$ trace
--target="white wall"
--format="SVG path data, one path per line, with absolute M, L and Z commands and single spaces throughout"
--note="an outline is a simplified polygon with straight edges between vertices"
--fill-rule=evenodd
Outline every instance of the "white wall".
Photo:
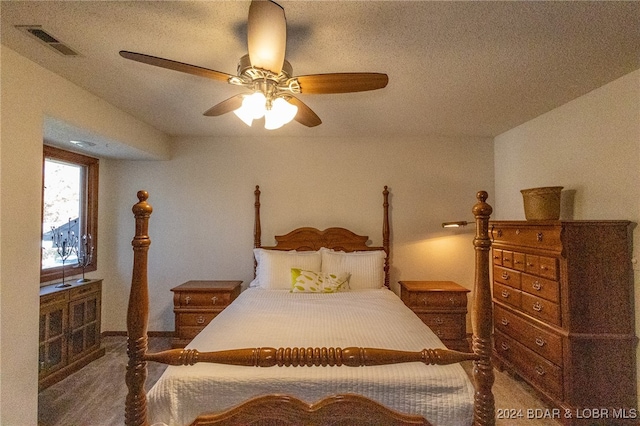
M 2 45 L 0 65 L 2 112 L 1 116 L 0 159 L 1 184 L 0 201 L 0 334 L 0 425 L 37 425 L 37 390 L 40 240 L 43 124 L 45 116 L 53 117 L 112 139 L 121 140 L 152 156 L 163 158 L 168 156 L 166 136 L 67 81 L 29 61 Z M 106 230 L 100 217 L 100 238 Z M 101 204 L 101 215 L 109 207 Z M 99 264 L 98 276 L 104 268 Z
M 568 211 L 563 211 L 564 217 L 583 220 L 596 219 L 622 219 L 640 223 L 640 69 L 499 136 L 495 139 L 495 157 L 496 219 L 524 219 L 520 189 L 542 186 L 564 185 L 566 191 L 575 191 L 573 215 Z M 636 262 L 634 274 L 635 283 L 636 335 L 640 335 L 640 273 Z M 640 230 L 637 226 L 634 231 L 635 260 L 640 247 Z M 640 348 L 637 361 L 640 367 Z
M 239 279 L 248 284 L 253 276 L 253 238 L 254 186 L 261 186 L 263 245 L 274 245 L 273 237 L 301 226 L 313 226 L 321 229 L 339 225 L 369 236 L 374 246 L 382 244 L 382 188 L 387 184 L 391 192 L 392 285 L 401 279 L 454 280 L 469 288 L 473 285 L 473 228 L 461 233 L 443 231 L 440 222 L 450 220 L 473 220 L 471 212 L 477 190 L 493 191 L 492 141 L 435 137 L 406 139 L 305 139 L 243 138 L 211 139 L 182 138 L 175 141 L 171 160 L 163 162 L 118 162 L 110 165 L 109 183 L 112 187 L 110 203 L 118 206 L 111 251 L 118 254 L 106 270 L 109 292 L 105 294 L 107 311 L 103 317 L 105 330 L 125 330 L 125 316 L 121 306 L 126 306 L 131 277 L 133 224 L 131 207 L 137 200 L 135 196 L 138 189 L 148 190 L 153 211 L 150 229 L 150 331 L 173 330 L 172 294 L 169 289 L 190 279 Z

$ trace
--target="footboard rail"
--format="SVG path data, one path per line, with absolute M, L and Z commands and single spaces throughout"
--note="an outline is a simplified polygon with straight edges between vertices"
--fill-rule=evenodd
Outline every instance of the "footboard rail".
M 192 365 L 196 363 L 213 363 L 242 366 L 267 367 L 278 366 L 282 367 L 341 366 L 356 367 L 395 364 L 409 362 L 421 362 L 427 365 L 447 365 L 469 360 L 479 360 L 479 356 L 473 353 L 467 353 L 444 349 L 425 349 L 421 351 L 407 351 L 373 348 L 352 347 L 342 348 L 268 348 L 248 348 L 209 352 L 200 352 L 195 349 L 175 349 L 154 353 L 148 353 L 143 357 L 145 361 L 151 361 L 171 365 Z

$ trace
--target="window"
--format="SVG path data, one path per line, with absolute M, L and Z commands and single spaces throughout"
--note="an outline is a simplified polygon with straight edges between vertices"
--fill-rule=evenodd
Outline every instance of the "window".
M 84 247 L 88 247 L 91 252 L 91 263 L 85 268 L 85 272 L 97 269 L 97 225 L 98 203 L 98 159 L 44 145 L 43 178 L 41 276 L 41 282 L 57 280 L 63 278 L 63 267 L 65 277 L 78 274 L 82 271 L 78 269 L 78 250 L 82 253 Z

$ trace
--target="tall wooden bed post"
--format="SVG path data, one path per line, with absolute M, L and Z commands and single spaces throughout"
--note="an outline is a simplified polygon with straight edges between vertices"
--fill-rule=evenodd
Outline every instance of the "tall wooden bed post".
M 488 228 L 489 218 L 492 212 L 492 207 L 486 203 L 488 196 L 486 191 L 478 191 L 477 196 L 478 201 L 472 209 L 476 222 L 476 235 L 474 239 L 475 255 L 475 276 L 472 320 L 473 338 L 472 345 L 473 351 L 479 358 L 473 362 L 473 375 L 475 392 L 474 401 L 474 426 L 495 425 L 495 403 L 492 388 L 494 377 L 491 357 L 492 349 L 492 299 L 489 274 L 491 241 L 489 237 Z
M 146 202 L 149 194 L 145 191 L 138 191 L 137 195 L 139 202 L 133 206 L 132 210 L 135 216 L 136 230 L 132 243 L 134 254 L 132 282 L 130 292 L 127 316 L 127 328 L 128 332 L 127 351 L 129 358 L 126 373 L 126 382 L 128 389 L 125 405 L 125 425 L 130 426 L 148 426 L 146 392 L 144 387 L 147 375 L 147 365 L 145 360 L 148 344 L 147 334 L 149 305 L 147 275 L 147 263 L 150 240 L 148 233 L 148 223 L 153 208 Z

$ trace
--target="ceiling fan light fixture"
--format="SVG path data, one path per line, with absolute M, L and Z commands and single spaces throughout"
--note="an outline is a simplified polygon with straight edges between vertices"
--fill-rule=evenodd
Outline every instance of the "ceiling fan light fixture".
M 270 130 L 277 129 L 292 121 L 296 115 L 298 110 L 298 107 L 289 103 L 283 98 L 276 98 L 272 103 L 271 109 L 265 110 L 265 129 Z
M 257 92 L 245 97 L 240 108 L 233 111 L 243 122 L 249 126 L 251 126 L 254 119 L 261 119 L 265 114 L 266 96 L 260 92 Z

